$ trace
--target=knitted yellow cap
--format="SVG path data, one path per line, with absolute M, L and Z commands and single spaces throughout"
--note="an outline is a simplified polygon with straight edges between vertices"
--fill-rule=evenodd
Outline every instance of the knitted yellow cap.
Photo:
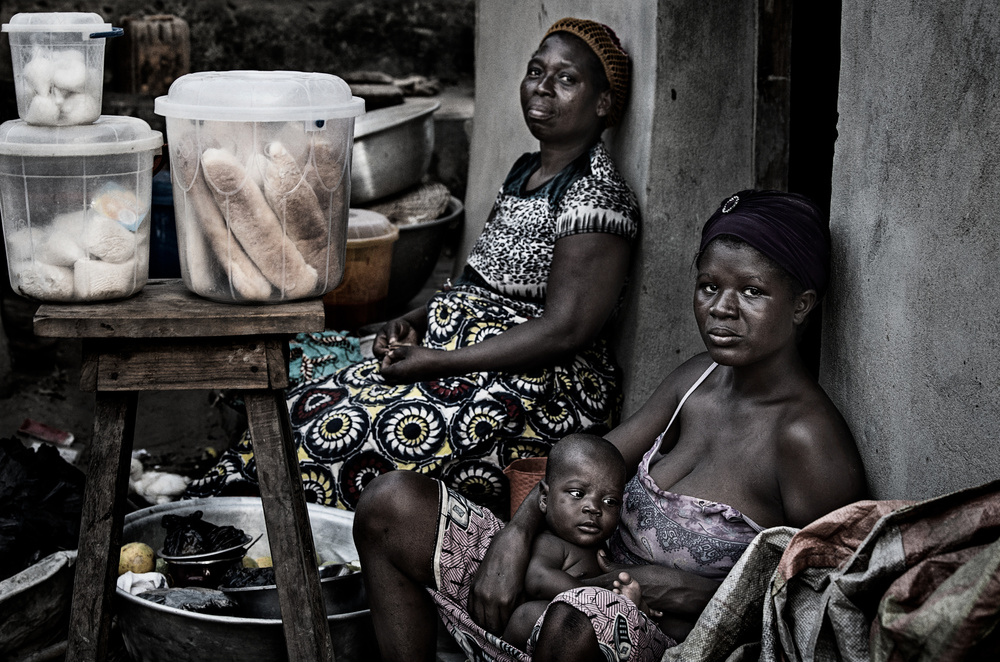
M 567 32 L 580 38 L 590 47 L 600 60 L 614 96 L 614 103 L 606 119 L 606 127 L 614 126 L 620 121 L 629 93 L 629 55 L 622 47 L 614 31 L 606 25 L 590 20 L 567 17 L 559 20 L 548 29 L 543 39 L 556 32 Z

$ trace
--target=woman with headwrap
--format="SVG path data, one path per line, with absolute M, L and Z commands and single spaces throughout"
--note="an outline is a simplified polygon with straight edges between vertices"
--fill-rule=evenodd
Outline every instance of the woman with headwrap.
M 632 474 L 623 502 L 619 527 L 599 559 L 607 574 L 578 582 L 552 601 L 536 621 L 531 637 L 522 647 L 511 646 L 499 637 L 518 603 L 530 548 L 543 520 L 536 488 L 506 526 L 442 485 L 419 476 L 394 474 L 378 478 L 360 503 L 354 530 L 383 659 L 426 659 L 434 644 L 434 605 L 458 643 L 472 660 L 659 660 L 665 648 L 684 638 L 720 583 L 761 529 L 783 525 L 798 527 L 866 495 L 865 476 L 853 438 L 839 412 L 803 365 L 795 338 L 826 288 L 830 244 L 818 208 L 805 197 L 773 191 L 742 191 L 726 199 L 703 227 L 694 294 L 694 315 L 707 350 L 671 372 L 639 411 L 606 435 L 622 453 Z M 595 511 L 585 486 L 575 487 L 582 517 Z
M 289 392 L 288 404 L 307 494 L 315 501 L 353 510 L 365 485 L 375 476 L 398 468 L 436 476 L 478 503 L 506 510 L 507 481 L 501 470 L 516 458 L 545 455 L 552 444 L 571 432 L 605 432 L 617 422 L 621 400 L 619 371 L 604 336 L 620 302 L 640 217 L 635 199 L 601 141 L 602 131 L 620 121 L 628 93 L 628 57 L 611 29 L 592 21 L 565 18 L 552 26 L 529 62 L 519 91 L 524 119 L 540 149 L 517 160 L 503 184 L 482 233 L 471 252 L 464 275 L 452 288 L 436 293 L 428 304 L 384 325 L 373 345 L 375 359 L 355 364 L 322 381 L 302 384 Z M 187 496 L 236 495 L 256 491 L 256 470 L 249 438 L 245 436 L 206 477 L 190 485 Z

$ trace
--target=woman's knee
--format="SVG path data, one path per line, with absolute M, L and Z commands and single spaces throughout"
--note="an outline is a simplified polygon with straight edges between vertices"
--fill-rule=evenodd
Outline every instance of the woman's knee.
M 354 535 L 356 542 L 362 543 L 374 537 L 378 537 L 402 527 L 411 527 L 425 519 L 436 518 L 437 510 L 438 489 L 436 482 L 422 475 L 407 471 L 391 471 L 377 477 L 366 486 L 362 493 L 355 514 Z

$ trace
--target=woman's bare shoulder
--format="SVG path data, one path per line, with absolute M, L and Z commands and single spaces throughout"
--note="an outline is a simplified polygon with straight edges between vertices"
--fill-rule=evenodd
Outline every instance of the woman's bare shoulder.
M 776 440 L 778 447 L 778 475 L 787 522 L 794 526 L 801 526 L 840 507 L 868 496 L 864 468 L 852 433 L 847 423 L 835 405 L 818 384 L 803 390 L 801 395 L 783 418 Z

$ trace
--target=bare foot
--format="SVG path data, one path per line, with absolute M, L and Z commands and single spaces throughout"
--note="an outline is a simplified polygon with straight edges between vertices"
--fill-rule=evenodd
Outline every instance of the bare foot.
M 662 612 L 651 608 L 643 601 L 640 584 L 628 572 L 622 571 L 613 583 L 612 591 L 617 594 L 623 595 L 633 602 L 642 612 L 654 618 L 658 618 L 662 616 Z

